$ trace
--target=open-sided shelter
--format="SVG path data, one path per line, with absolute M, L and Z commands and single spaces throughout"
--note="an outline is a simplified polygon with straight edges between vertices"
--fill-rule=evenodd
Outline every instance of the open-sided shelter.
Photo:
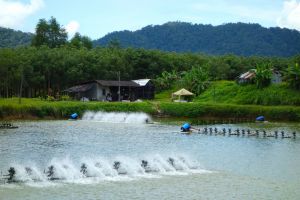
M 193 93 L 183 88 L 181 89 L 176 92 L 175 92 L 172 94 L 172 98 L 178 97 L 178 99 L 173 101 L 184 102 L 186 102 L 185 97 L 190 97 L 194 95 Z

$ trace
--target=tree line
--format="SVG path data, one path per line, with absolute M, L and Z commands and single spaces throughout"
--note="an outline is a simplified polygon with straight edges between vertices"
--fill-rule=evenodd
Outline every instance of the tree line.
M 299 78 L 299 65 L 295 64 L 300 61 L 300 56 L 288 58 L 241 57 L 232 55 L 218 56 L 209 56 L 200 54 L 182 53 L 183 54 L 163 52 L 156 50 L 150 50 L 127 48 L 126 49 L 114 47 L 88 49 L 84 47 L 80 48 L 76 48 L 72 46 L 63 46 L 55 48 L 50 48 L 46 46 L 36 47 L 8 48 L 0 49 L 0 72 L 1 76 L 0 89 L 0 96 L 5 97 L 18 96 L 21 80 L 23 80 L 23 96 L 30 97 L 35 97 L 48 95 L 52 95 L 74 85 L 85 81 L 98 79 L 111 80 L 117 80 L 117 72 L 120 71 L 122 80 L 128 80 L 144 78 L 148 78 L 155 79 L 157 90 L 167 89 L 181 77 L 185 77 L 185 82 L 188 84 L 196 83 L 192 87 L 199 87 L 199 80 L 234 80 L 242 73 L 257 66 L 267 63 L 274 68 L 283 72 L 290 70 L 290 79 L 297 81 Z M 297 83 L 292 83 L 297 87 Z

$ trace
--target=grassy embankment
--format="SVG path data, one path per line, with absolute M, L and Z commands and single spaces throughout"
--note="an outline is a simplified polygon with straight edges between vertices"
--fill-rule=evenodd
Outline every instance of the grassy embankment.
M 21 119 L 44 118 L 67 118 L 71 113 L 76 112 L 80 115 L 87 110 L 95 111 L 99 110 L 103 111 L 144 112 L 155 115 L 162 114 L 167 116 L 178 117 L 211 118 L 246 118 L 253 119 L 259 115 L 264 115 L 270 120 L 300 121 L 300 93 L 289 89 L 284 85 L 274 85 L 262 90 L 256 89 L 254 85 L 241 86 L 229 81 L 220 81 L 215 83 L 207 90 L 202 94 L 194 99 L 193 103 L 174 103 L 170 101 L 171 94 L 174 90 L 165 91 L 156 95 L 155 101 L 148 101 L 137 103 L 113 102 L 115 103 L 95 102 L 61 101 L 54 102 L 37 99 L 22 99 L 22 104 L 18 104 L 18 98 L 6 99 L 0 99 L 0 118 L 5 119 Z
M 288 88 L 287 84 L 272 85 L 268 87 L 261 89 L 257 89 L 255 85 L 240 85 L 235 82 L 231 81 L 217 81 L 207 90 L 202 94 L 193 100 L 197 102 L 232 104 L 245 105 L 259 105 L 274 106 L 283 105 L 296 106 L 300 106 L 300 91 L 293 90 Z
M 155 97 L 160 103 L 160 108 L 164 113 L 172 116 L 189 117 L 221 118 L 246 118 L 253 119 L 259 115 L 264 115 L 270 120 L 300 121 L 300 92 L 289 89 L 285 84 L 277 85 L 272 85 L 263 89 L 257 89 L 255 85 L 247 85 L 241 86 L 232 81 L 217 81 L 212 85 L 202 94 L 197 97 L 195 97 L 193 103 L 171 103 L 171 93 L 177 90 L 174 89 L 162 92 Z
M 152 108 L 152 105 L 146 102 L 132 103 L 124 103 L 116 102 L 112 103 L 100 102 L 91 102 L 69 101 L 48 101 L 37 99 L 28 99 L 22 98 L 22 102 L 20 105 L 18 102 L 18 98 L 11 98 L 7 99 L 0 99 L 0 119 L 37 119 L 42 118 L 55 119 L 68 118 L 71 113 L 77 112 L 81 116 L 86 110 L 95 111 L 103 111 L 136 112 L 145 112 L 151 114 L 156 111 Z

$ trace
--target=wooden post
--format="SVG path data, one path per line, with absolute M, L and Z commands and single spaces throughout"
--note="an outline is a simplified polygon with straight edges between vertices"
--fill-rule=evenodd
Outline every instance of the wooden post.
M 120 102 L 121 101 L 120 94 L 120 71 L 118 71 L 118 101 Z
M 21 103 L 22 94 L 23 80 L 23 71 L 22 69 L 21 76 L 21 80 L 19 94 L 19 101 L 18 101 L 20 105 Z

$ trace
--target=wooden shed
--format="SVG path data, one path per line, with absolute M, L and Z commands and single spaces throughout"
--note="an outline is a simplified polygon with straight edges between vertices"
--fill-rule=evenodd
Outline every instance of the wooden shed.
M 151 79 L 140 79 L 138 80 L 134 80 L 132 81 L 139 85 L 140 86 L 136 88 L 136 90 L 135 94 L 137 99 L 154 99 L 155 93 L 155 86 Z

